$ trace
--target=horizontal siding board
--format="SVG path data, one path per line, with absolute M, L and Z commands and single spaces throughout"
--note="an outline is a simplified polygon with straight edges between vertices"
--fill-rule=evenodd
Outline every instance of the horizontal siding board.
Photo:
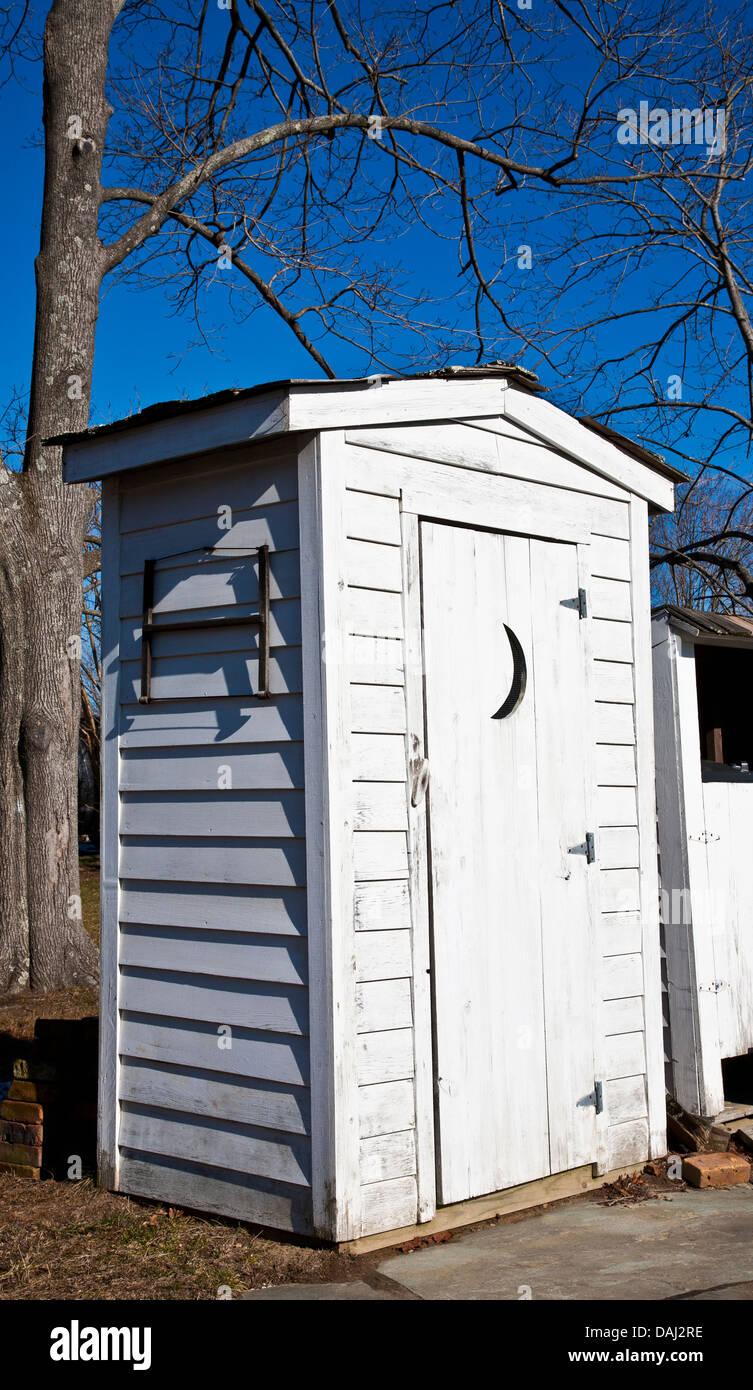
M 634 1077 L 630 1077 L 607 1081 L 604 1085 L 604 1106 L 610 1125 L 617 1124 L 645 1117 L 647 1113 L 646 1079 L 642 1074 Z
M 347 538 L 356 539 L 400 546 L 401 542 L 400 504 L 396 499 L 348 489 L 346 493 L 345 504 L 345 522 Z
M 368 1086 L 359 1088 L 359 1121 L 361 1138 L 388 1134 L 413 1128 L 415 1119 L 413 1082 L 406 1080 Z
M 122 877 L 149 880 L 175 879 L 184 882 L 227 883 L 285 887 L 305 885 L 305 842 L 301 840 L 242 840 L 236 842 L 218 838 L 204 841 L 195 836 L 184 840 L 152 839 L 145 837 L 123 837 L 121 841 L 120 872 Z
M 182 927 L 290 935 L 306 935 L 306 896 L 303 888 L 277 890 L 245 885 L 241 887 L 213 883 L 210 890 L 203 886 L 180 882 L 150 882 L 127 880 L 121 882 L 119 916 L 121 923 L 137 923 L 157 926 Z
M 597 742 L 613 744 L 635 744 L 635 730 L 632 704 L 620 703 L 597 702 L 595 706 L 595 736 Z
M 120 1071 L 119 1094 L 122 1101 L 251 1125 L 256 1128 L 270 1128 L 293 1134 L 310 1134 L 310 1100 L 308 1088 L 295 1088 L 182 1066 L 176 1067 L 123 1057 Z
M 631 618 L 631 596 L 630 583 L 623 580 L 593 577 L 590 586 L 591 612 L 593 618 L 629 622 Z
M 259 599 L 259 559 L 257 553 L 237 554 L 234 540 L 224 542 L 224 533 L 220 533 L 211 554 L 201 548 L 174 556 L 156 557 L 154 581 L 154 609 L 159 612 L 230 605 L 251 605 L 257 608 Z M 270 598 L 274 600 L 300 598 L 300 570 L 299 551 L 297 545 L 287 550 L 274 550 L 269 553 Z M 130 536 L 121 547 L 121 589 L 127 589 L 135 581 L 140 585 L 144 566 L 134 565 Z
M 631 664 L 617 661 L 606 661 L 596 660 L 593 664 L 593 679 L 594 696 L 597 701 L 626 703 L 632 704 L 634 700 L 634 689 L 633 668 Z
M 251 653 L 258 649 L 259 633 L 257 627 L 250 623 L 239 628 L 221 627 L 222 619 L 254 616 L 257 606 L 243 605 L 243 611 L 229 603 L 220 607 L 208 609 L 196 608 L 165 611 L 155 615 L 155 631 L 152 639 L 153 659 L 161 660 L 180 655 L 196 654 L 207 663 L 219 654 L 245 649 Z M 290 646 L 301 647 L 300 599 L 287 599 L 270 602 L 269 640 L 271 649 Z M 120 627 L 120 661 L 141 660 L 142 598 L 139 579 L 137 597 L 130 599 L 131 611 L 122 614 Z M 185 631 L 160 632 L 160 623 L 185 625 Z M 197 628 L 192 624 L 208 620 L 218 624 L 216 629 Z
M 190 1209 L 196 1209 L 272 1228 L 304 1234 L 313 1233 L 310 1189 L 291 1186 L 247 1175 L 155 1156 L 148 1159 L 135 1152 L 126 1151 L 120 1155 L 119 1191 Z
M 408 878 L 407 838 L 405 834 L 396 832 L 355 832 L 353 838 L 354 869 L 356 881 Z
M 307 983 L 307 942 L 301 938 L 268 937 L 221 931 L 199 931 L 182 929 L 128 926 L 120 928 L 119 963 L 154 970 L 179 971 L 188 974 L 218 976 L 227 979 L 251 980 L 290 985 L 303 985 Z
M 356 958 L 356 977 L 359 982 L 407 978 L 412 974 L 411 933 L 406 930 L 383 930 L 371 932 L 356 932 L 355 954 Z
M 349 538 L 345 546 L 345 570 L 348 577 L 348 583 L 352 586 L 398 593 L 402 592 L 402 569 L 400 548 L 392 544 L 388 545 Z
M 220 653 L 210 656 L 201 653 L 197 639 L 196 650 L 190 655 L 169 658 L 159 654 L 158 643 L 154 647 L 152 661 L 151 698 L 155 700 L 174 700 L 231 696 L 259 696 L 259 660 L 257 655 L 248 655 L 244 652 Z M 300 693 L 302 689 L 302 668 L 300 648 L 290 647 L 271 652 L 269 666 L 269 689 L 273 695 Z M 141 689 L 141 660 L 123 661 L 121 665 L 121 703 L 132 703 L 139 700 Z
M 629 581 L 631 577 L 630 550 L 629 541 L 593 535 L 590 548 L 590 566 L 592 576 L 616 580 Z
M 636 769 L 634 748 L 626 745 L 617 745 L 599 744 L 596 748 L 596 781 L 599 786 L 621 786 L 634 787 L 636 783 Z
M 353 684 L 350 688 L 351 692 L 351 727 L 354 732 L 373 733 L 404 733 L 406 726 L 406 714 L 405 697 L 403 687 L 378 686 Z
M 119 1007 L 130 1012 L 199 1021 L 213 1024 L 216 1030 L 228 1026 L 296 1035 L 308 1035 L 308 991 L 299 987 L 193 975 L 177 972 L 154 972 L 124 965 L 120 970 Z
M 305 833 L 304 791 L 271 792 L 261 791 L 216 790 L 201 792 L 125 792 L 121 794 L 120 833 L 127 836 L 153 837 L 302 838 Z
M 599 877 L 599 895 L 602 912 L 631 911 L 640 909 L 639 878 L 638 869 L 612 869 L 602 868 Z
M 291 457 L 291 446 L 287 441 L 282 448 L 226 450 L 194 459 L 188 468 L 184 462 L 152 467 L 144 474 L 121 480 L 120 527 L 122 533 L 149 528 L 162 530 L 176 521 L 176 498 L 179 490 L 181 518 L 211 518 L 220 537 L 230 534 L 226 530 L 229 507 L 231 521 L 236 514 L 285 501 L 295 500 L 298 494 L 297 457 Z
M 407 880 L 367 881 L 356 884 L 354 899 L 354 920 L 356 932 L 395 929 L 410 929 L 411 925 L 409 888 Z
M 614 912 L 601 914 L 599 926 L 599 940 L 602 956 L 630 954 L 642 951 L 642 924 L 640 911 L 632 912 Z
M 118 1043 L 120 1056 L 171 1066 L 197 1068 L 207 1072 L 215 1072 L 297 1087 L 307 1087 L 309 1080 L 308 1038 L 300 1036 L 275 1036 L 234 1025 L 231 1035 L 218 1032 L 218 1026 L 213 1022 L 167 1018 L 122 1009 Z
M 645 1072 L 646 1068 L 644 1034 L 640 1031 L 607 1036 L 604 1046 L 604 1060 L 606 1079 L 612 1080 L 639 1075 Z
M 607 1001 L 603 1004 L 602 1011 L 605 1036 L 636 1033 L 644 1028 L 644 1009 L 642 995 L 637 997 Z M 643 1068 L 634 1068 L 630 1075 Z
M 597 498 L 592 498 L 590 502 L 591 530 L 593 534 L 616 539 L 629 540 L 630 528 L 629 502 L 624 503 Z
M 407 1028 L 413 1026 L 410 979 L 367 982 L 356 986 L 356 1032 L 366 1033 Z
M 593 655 L 596 660 L 630 663 L 632 657 L 632 624 L 623 622 L 594 618 L 591 624 Z
M 610 1126 L 607 1132 L 607 1168 L 612 1170 L 626 1165 L 645 1161 L 650 1155 L 648 1120 L 638 1119 L 627 1123 Z
M 361 1183 L 366 1184 L 414 1175 L 416 1171 L 416 1152 L 415 1135 L 411 1129 L 392 1134 L 376 1136 L 360 1140 L 359 1155 Z
M 598 861 L 601 868 L 606 870 L 638 868 L 640 863 L 638 833 L 637 829 L 629 827 L 602 828 L 598 833 Z
M 215 1117 L 209 1123 L 205 1118 L 123 1102 L 119 1125 L 119 1142 L 122 1147 L 145 1153 L 162 1155 L 301 1186 L 310 1186 L 310 1147 L 307 1139 L 257 1130 Z
M 302 699 L 299 695 L 277 696 L 264 701 L 249 695 L 245 697 L 148 705 L 121 705 L 121 749 L 148 747 L 161 749 L 184 746 L 221 748 L 223 744 L 290 741 L 301 742 L 303 735 Z
M 386 593 L 376 590 L 349 588 L 347 592 L 346 619 L 348 633 L 394 639 L 402 637 L 404 628 L 402 605 L 402 596 L 398 593 Z
M 600 827 L 623 826 L 637 826 L 637 805 L 636 792 L 635 787 L 607 786 L 597 788 L 596 800 L 597 822 Z
M 393 781 L 405 783 L 407 772 L 405 738 L 403 734 L 379 734 L 354 732 L 351 739 L 351 770 L 354 781 Z
M 214 792 L 221 788 L 230 788 L 234 791 L 302 789 L 304 784 L 303 767 L 303 743 L 277 743 L 237 746 L 213 752 L 203 749 L 182 748 L 178 750 L 147 749 L 123 750 L 120 760 L 120 786 L 122 791 L 154 793 L 188 791 Z
M 642 955 L 637 953 L 622 955 L 610 955 L 602 960 L 600 976 L 601 998 L 607 1000 L 637 996 L 643 993 L 644 984 Z
M 361 1187 L 361 1232 L 363 1236 L 414 1224 L 417 1218 L 417 1185 L 415 1177 L 407 1177 L 369 1184 Z
M 175 556 L 209 547 L 215 550 L 252 551 L 263 545 L 268 545 L 272 551 L 292 551 L 299 545 L 298 501 L 291 500 L 234 514 L 232 529 L 223 532 L 217 525 L 217 515 L 177 521 L 168 527 L 136 530 L 121 539 L 123 572 L 134 577 L 144 568 L 145 559 Z
M 347 678 L 352 682 L 366 685 L 395 686 L 404 684 L 405 672 L 404 667 L 403 644 L 400 639 L 363 636 L 359 634 L 349 634 L 346 640 L 347 666 Z
M 378 1083 L 410 1079 L 414 1074 L 413 1028 L 406 1027 L 379 1032 L 362 1034 L 357 1039 L 356 1056 L 358 1086 L 367 1086 Z
M 356 782 L 353 787 L 354 809 L 354 830 L 370 830 L 393 831 L 407 830 L 407 804 L 404 784 L 387 782 Z

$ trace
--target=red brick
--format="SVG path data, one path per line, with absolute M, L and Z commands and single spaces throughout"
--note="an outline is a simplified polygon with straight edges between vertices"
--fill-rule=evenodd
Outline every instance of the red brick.
M 41 1175 L 41 1168 L 0 1161 L 0 1174 L 6 1173 L 28 1180 L 39 1180 Z
M 12 1144 L 39 1145 L 43 1144 L 43 1126 L 34 1124 L 4 1120 L 0 1120 L 0 1141 Z
M 25 1102 L 7 1099 L 0 1104 L 0 1118 L 35 1123 L 41 1123 L 44 1117 L 43 1106 L 37 1103 Z
M 15 1165 L 19 1165 L 35 1167 L 41 1167 L 42 1159 L 42 1146 L 28 1146 L 21 1144 L 12 1144 L 0 1141 L 0 1163 L 9 1163 Z
M 50 1083 L 32 1081 L 14 1080 L 11 1085 L 7 1098 L 13 1101 L 36 1102 L 43 1104 L 54 1102 L 58 1095 L 58 1088 Z
M 741 1155 L 730 1153 L 706 1153 L 691 1155 L 683 1159 L 682 1176 L 685 1181 L 697 1188 L 721 1188 L 749 1181 L 751 1176 L 751 1163 Z

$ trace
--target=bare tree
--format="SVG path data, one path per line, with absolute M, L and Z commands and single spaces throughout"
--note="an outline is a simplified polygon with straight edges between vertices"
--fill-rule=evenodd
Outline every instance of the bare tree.
M 576 371 L 585 390 L 590 366 L 578 354 L 599 335 L 582 315 L 579 339 L 568 294 L 582 310 L 581 282 L 645 258 L 659 227 L 669 249 L 689 219 L 695 262 L 717 289 L 692 288 L 691 314 L 730 313 L 744 343 L 746 319 L 732 304 L 748 287 L 739 263 L 739 225 L 721 217 L 721 198 L 739 193 L 740 145 L 732 163 L 696 170 L 667 232 L 653 201 L 675 207 L 672 154 L 636 153 L 614 141 L 620 92 L 635 94 L 660 76 L 671 85 L 688 65 L 688 12 L 655 1 L 553 3 L 542 18 L 503 0 L 461 0 L 396 7 L 331 0 L 53 0 L 43 34 L 45 174 L 28 422 L 22 468 L 5 467 L 0 482 L 0 989 L 49 988 L 93 978 L 94 955 L 81 924 L 77 876 L 76 787 L 81 645 L 82 565 L 92 510 L 91 490 L 63 487 L 57 436 L 88 425 L 99 293 L 108 276 L 163 285 L 177 312 L 191 312 L 204 335 L 207 287 L 226 287 L 232 312 L 245 317 L 259 306 L 278 315 L 321 372 L 335 376 L 338 363 L 405 368 L 463 354 L 543 355 L 562 380 Z M 437 239 L 440 289 L 415 289 L 415 275 L 400 263 L 400 245 L 408 231 Z M 748 93 L 740 46 L 725 39 L 726 101 L 741 113 Z M 16 60 L 24 6 L 0 9 L 0 50 Z M 520 243 L 535 242 L 534 261 L 544 269 L 536 281 L 522 282 Z M 600 351 L 594 383 L 612 370 Z M 620 253 L 607 224 L 619 214 Z

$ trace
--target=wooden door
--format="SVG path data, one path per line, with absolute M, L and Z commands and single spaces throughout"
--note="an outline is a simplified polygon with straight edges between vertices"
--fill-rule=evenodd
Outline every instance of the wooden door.
M 421 530 L 427 757 L 430 765 L 429 822 L 432 899 L 432 976 L 439 1199 L 444 1204 L 507 1187 L 597 1159 L 594 1093 L 593 949 L 590 875 L 596 872 L 584 851 L 587 831 L 588 725 L 585 646 L 578 599 L 577 547 L 424 521 Z

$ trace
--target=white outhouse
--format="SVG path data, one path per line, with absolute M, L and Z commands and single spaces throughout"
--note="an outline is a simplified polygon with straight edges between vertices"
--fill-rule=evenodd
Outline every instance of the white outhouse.
M 704 1118 L 753 1112 L 753 989 L 753 620 L 666 605 L 655 612 L 653 626 L 658 823 L 661 872 L 662 927 L 666 960 L 668 1088 L 685 1109 Z M 746 1066 L 733 1063 L 736 1058 L 746 1058 Z
M 402 379 L 285 382 L 157 408 L 66 441 L 66 480 L 104 479 L 104 619 L 101 1178 L 118 1190 L 342 1242 L 427 1221 L 473 1220 L 515 1188 L 519 1206 L 565 1194 L 665 1150 L 647 524 L 649 508 L 671 509 L 675 474 L 657 457 L 540 399 L 528 374 L 497 366 Z

